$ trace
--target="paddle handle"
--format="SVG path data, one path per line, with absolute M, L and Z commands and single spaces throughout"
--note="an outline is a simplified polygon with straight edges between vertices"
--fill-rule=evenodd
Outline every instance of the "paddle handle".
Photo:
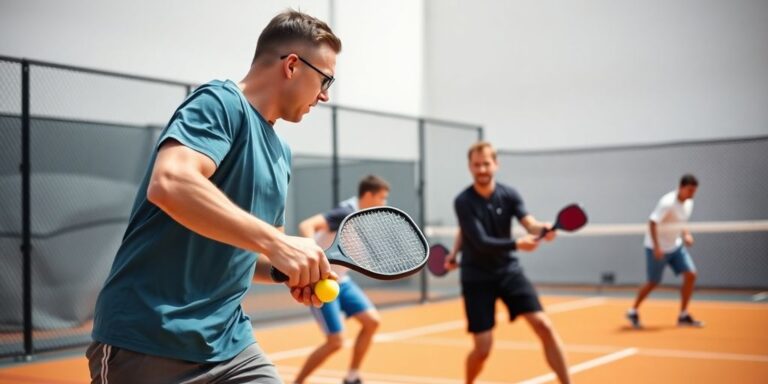
M 279 283 L 283 283 L 289 280 L 289 277 L 282 272 L 277 269 L 273 266 L 271 266 L 270 271 L 270 276 L 273 281 Z

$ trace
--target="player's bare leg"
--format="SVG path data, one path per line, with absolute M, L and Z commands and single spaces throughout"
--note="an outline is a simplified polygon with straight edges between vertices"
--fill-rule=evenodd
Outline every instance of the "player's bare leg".
M 691 271 L 683 273 L 683 285 L 681 289 L 681 311 L 678 320 L 678 325 L 682 326 L 703 327 L 704 323 L 693 318 L 687 311 L 694 288 L 695 282 L 697 277 L 695 272 L 689 272 Z
M 548 316 L 542 310 L 537 312 L 529 313 L 523 315 L 538 336 L 542 343 L 547 361 L 549 365 L 553 370 L 561 383 L 566 384 L 570 383 L 570 379 L 567 364 L 563 352 L 562 343 Z
M 653 282 L 647 282 L 639 291 L 633 306 L 634 309 L 637 310 L 646 297 L 655 289 L 658 284 Z
M 375 308 L 358 314 L 354 316 L 361 323 L 361 328 L 356 338 L 352 353 L 352 358 L 349 371 L 347 376 L 344 382 L 354 382 L 359 379 L 359 371 L 362 361 L 370 346 L 376 331 L 380 324 L 380 318 L 378 313 Z
M 638 329 L 642 328 L 642 327 L 637 310 L 646 297 L 653 291 L 658 284 L 653 282 L 648 282 L 644 285 L 643 285 L 639 291 L 635 301 L 633 307 L 628 310 L 626 316 L 631 323 L 634 328 Z
M 695 282 L 697 277 L 694 272 L 685 272 L 683 275 L 683 285 L 681 289 L 681 312 L 686 312 L 693 292 Z
M 480 373 L 490 353 L 493 342 L 492 331 L 488 330 L 480 333 L 473 334 L 474 346 L 466 358 L 466 384 L 472 384 Z
M 343 339 L 341 333 L 328 335 L 325 342 L 314 350 L 307 359 L 298 375 L 294 380 L 294 383 L 299 384 L 303 383 L 306 378 L 330 356 L 342 348 L 343 344 Z

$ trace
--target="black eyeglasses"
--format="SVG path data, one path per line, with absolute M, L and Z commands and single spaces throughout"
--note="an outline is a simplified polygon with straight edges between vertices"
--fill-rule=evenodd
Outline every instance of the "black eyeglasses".
M 321 91 L 325 92 L 328 90 L 335 80 L 334 76 L 329 76 L 319 69 L 303 58 L 301 56 L 297 55 L 300 61 L 306 64 L 311 68 L 323 76 L 323 79 L 321 83 Z M 290 55 L 284 55 L 280 57 L 280 60 L 283 60 Z

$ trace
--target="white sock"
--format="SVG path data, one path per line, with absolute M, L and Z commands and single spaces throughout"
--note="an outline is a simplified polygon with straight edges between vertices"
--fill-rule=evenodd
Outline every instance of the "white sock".
M 679 316 L 682 318 L 683 317 L 688 316 L 688 314 L 687 310 L 683 310 L 681 311 Z
M 628 309 L 627 313 L 631 315 L 635 315 L 637 314 L 637 310 L 635 308 L 632 308 Z
M 353 381 L 359 378 L 359 372 L 356 370 L 349 370 L 349 371 L 346 376 L 345 380 L 348 381 Z

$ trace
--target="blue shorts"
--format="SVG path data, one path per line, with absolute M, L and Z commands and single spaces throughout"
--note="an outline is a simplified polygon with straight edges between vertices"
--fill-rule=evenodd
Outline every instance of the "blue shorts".
M 657 283 L 657 284 L 661 282 L 664 269 L 668 263 L 676 276 L 686 272 L 695 272 L 696 270 L 694 263 L 687 250 L 683 245 L 677 249 L 669 253 L 665 253 L 663 258 L 661 260 L 657 260 L 654 256 L 652 249 L 646 247 L 645 249 L 647 264 L 647 274 L 648 282 Z
M 344 277 L 340 282 L 340 291 L 336 300 L 325 304 L 320 308 L 311 307 L 311 311 L 316 320 L 323 330 L 326 335 L 340 333 L 343 329 L 342 310 L 347 317 L 351 317 L 368 310 L 374 308 L 372 304 L 359 287 L 353 280 L 348 277 Z

